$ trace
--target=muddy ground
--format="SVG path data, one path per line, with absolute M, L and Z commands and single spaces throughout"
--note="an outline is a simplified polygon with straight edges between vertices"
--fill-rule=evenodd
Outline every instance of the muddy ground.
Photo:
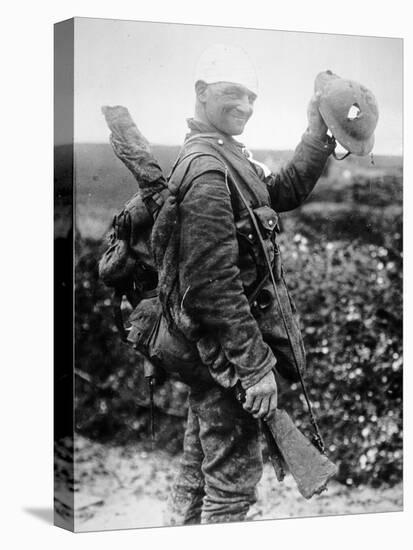
M 167 525 L 166 508 L 168 494 L 179 460 L 179 456 L 173 457 L 159 450 L 147 451 L 142 445 L 114 446 L 100 444 L 78 436 L 75 445 L 76 452 L 75 481 L 73 485 L 75 508 L 75 531 L 86 531 L 160 526 Z M 401 511 L 403 507 L 402 483 L 392 487 L 371 488 L 365 486 L 347 487 L 333 481 L 326 492 L 307 501 L 299 494 L 292 478 L 288 475 L 282 483 L 277 483 L 271 464 L 266 464 L 263 477 L 258 488 L 258 501 L 248 516 L 254 520 L 378 512 Z M 57 487 L 57 509 L 66 508 L 63 493 Z M 60 453 L 57 462 L 57 471 L 64 472 L 64 453 Z M 60 479 L 67 481 L 63 475 Z

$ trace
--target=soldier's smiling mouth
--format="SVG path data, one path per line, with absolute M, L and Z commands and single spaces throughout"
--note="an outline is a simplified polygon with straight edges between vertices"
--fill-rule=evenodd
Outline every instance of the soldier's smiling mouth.
M 242 116 L 235 114 L 232 113 L 231 116 L 236 119 L 240 121 L 247 122 L 248 118 L 249 117 Z

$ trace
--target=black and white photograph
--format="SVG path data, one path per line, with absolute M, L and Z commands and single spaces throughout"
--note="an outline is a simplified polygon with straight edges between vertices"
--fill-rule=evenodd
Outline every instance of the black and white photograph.
M 55 138 L 54 149 L 55 343 L 54 524 L 76 532 L 225 523 L 403 511 L 403 38 L 78 17 L 55 24 Z

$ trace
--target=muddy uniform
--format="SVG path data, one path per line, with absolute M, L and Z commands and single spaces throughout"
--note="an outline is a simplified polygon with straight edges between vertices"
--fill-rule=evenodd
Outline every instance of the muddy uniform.
M 242 521 L 255 499 L 256 486 L 262 474 L 262 462 L 259 441 L 259 423 L 236 401 L 232 388 L 239 379 L 246 390 L 274 368 L 285 376 L 294 377 L 291 355 L 277 304 L 270 283 L 266 288 L 271 299 L 263 314 L 260 308 L 250 304 L 248 298 L 266 272 L 262 251 L 247 211 L 232 181 L 236 179 L 255 214 L 282 291 L 281 298 L 287 302 L 294 320 L 294 329 L 299 331 L 293 307 L 282 279 L 275 236 L 277 229 L 277 212 L 294 209 L 304 201 L 313 188 L 334 145 L 305 134 L 300 142 L 290 163 L 277 174 L 266 175 L 262 168 L 249 160 L 242 145 L 231 137 L 218 133 L 204 124 L 190 118 L 188 122 L 190 130 L 169 183 L 170 189 L 179 203 L 179 217 L 163 250 L 155 250 L 166 240 L 158 237 L 164 227 L 168 227 L 167 213 L 161 212 L 154 227 L 153 239 L 155 255 L 164 259 L 160 269 L 160 288 L 162 305 L 169 318 L 185 338 L 197 345 L 202 364 L 210 374 L 203 380 L 190 380 L 189 409 L 183 456 L 171 499 L 171 524 Z M 304 369 L 304 348 L 299 346 L 300 364 Z

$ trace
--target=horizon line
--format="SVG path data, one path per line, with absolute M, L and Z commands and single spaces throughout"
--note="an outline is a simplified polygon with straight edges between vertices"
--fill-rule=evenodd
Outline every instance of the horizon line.
M 249 149 L 259 151 L 261 150 L 277 152 L 292 152 L 295 150 L 295 146 L 290 148 L 281 147 L 277 148 L 270 146 L 250 146 Z M 62 143 L 54 144 L 55 147 L 66 145 L 104 145 L 111 146 L 110 142 L 102 141 L 74 141 L 71 143 Z M 183 143 L 170 144 L 172 143 L 158 143 L 154 142 L 149 144 L 152 147 L 181 147 Z M 399 153 L 391 152 L 375 152 L 373 149 L 372 154 L 374 155 L 385 156 L 404 157 L 403 152 Z

